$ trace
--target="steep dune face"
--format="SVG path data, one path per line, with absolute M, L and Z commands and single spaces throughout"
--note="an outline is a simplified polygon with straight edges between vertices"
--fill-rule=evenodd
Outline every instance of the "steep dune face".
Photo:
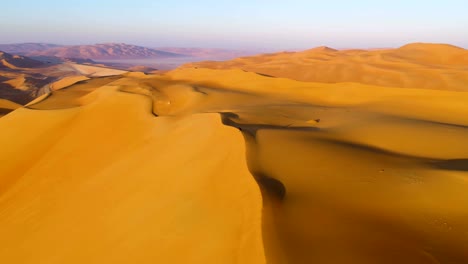
M 354 83 L 327 84 L 274 78 L 240 70 L 179 69 L 160 77 L 135 73 L 90 79 L 59 90 L 0 119 L 0 161 L 0 189 L 0 257 L 10 263 L 302 263 L 468 263 L 468 194 L 468 104 L 468 92 L 459 92 L 374 86 Z
M 373 85 L 392 87 L 397 87 L 429 89 L 467 91 L 468 75 L 468 51 L 458 47 L 442 44 L 432 44 L 416 43 L 407 45 L 397 49 L 371 50 L 343 50 L 339 51 L 325 47 L 321 47 L 301 52 L 288 52 L 269 54 L 240 58 L 225 62 L 204 62 L 187 64 L 183 67 L 190 68 L 195 67 L 217 69 L 241 69 L 277 77 L 284 77 L 302 81 L 331 83 L 348 82 L 356 82 Z

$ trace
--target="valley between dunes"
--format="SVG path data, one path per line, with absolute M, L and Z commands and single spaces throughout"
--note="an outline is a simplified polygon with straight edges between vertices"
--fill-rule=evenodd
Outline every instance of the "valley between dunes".
M 0 107 L 19 108 L 0 118 L 0 258 L 6 263 L 353 263 L 365 264 L 382 263 L 468 263 L 468 98 L 465 56 L 460 56 L 459 65 L 450 60 L 419 61 L 418 74 L 405 75 L 405 66 L 397 73 L 411 80 L 409 88 L 379 71 L 380 80 L 368 72 L 360 77 L 369 81 L 350 80 L 337 73 L 338 81 L 306 80 L 284 76 L 296 71 L 292 65 L 287 72 L 265 72 L 233 66 L 188 65 L 161 75 L 148 75 L 132 72 L 111 76 L 85 77 L 65 80 L 51 92 L 20 108 L 16 104 Z M 441 87 L 422 87 L 432 80 L 440 80 Z M 430 50 L 437 57 L 447 53 Z

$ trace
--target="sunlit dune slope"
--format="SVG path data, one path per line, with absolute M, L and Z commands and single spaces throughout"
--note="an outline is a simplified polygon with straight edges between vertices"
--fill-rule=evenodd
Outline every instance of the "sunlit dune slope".
M 186 64 L 182 67 L 188 68 L 195 67 L 217 69 L 241 69 L 271 76 L 284 77 L 302 81 L 333 83 L 344 82 L 356 82 L 373 85 L 396 87 L 416 88 L 446 90 L 468 91 L 468 51 L 459 47 L 443 44 L 412 43 L 396 49 L 370 50 L 336 50 L 325 47 L 321 47 L 300 52 L 288 52 L 268 54 L 239 58 L 224 62 L 216 62 L 212 61 Z
M 57 81 L 50 84 L 50 89 L 53 91 L 58 90 L 63 88 L 68 87 L 76 83 L 81 81 L 88 80 L 89 78 L 85 76 L 81 75 L 73 75 L 71 76 L 67 76 Z
M 468 92 L 403 88 L 354 83 L 320 83 L 270 77 L 237 69 L 221 70 L 187 68 L 172 71 L 162 76 L 133 73 L 89 79 L 58 90 L 0 119 L 0 176 L 0 258 L 9 263 L 344 263 L 374 264 L 463 263 L 468 262 L 468 152 Z
M 71 68 L 72 67 L 80 73 L 87 76 L 98 77 L 116 75 L 126 73 L 126 71 L 109 68 L 86 65 L 70 63 Z

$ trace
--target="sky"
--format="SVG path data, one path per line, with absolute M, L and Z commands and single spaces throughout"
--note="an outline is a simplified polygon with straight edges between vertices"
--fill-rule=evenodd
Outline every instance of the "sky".
M 285 50 L 304 49 L 323 45 L 335 48 L 363 48 L 396 47 L 413 42 L 447 43 L 468 48 L 468 0 L 393 0 L 389 1 L 369 0 L 340 1 L 336 0 L 281 0 L 239 0 L 227 1 L 201 0 L 195 1 L 179 0 L 19 0 L 1 2 L 2 15 L 0 17 L 0 43 L 36 42 L 62 44 L 87 44 L 117 42 L 153 47 L 190 47 L 269 50 Z

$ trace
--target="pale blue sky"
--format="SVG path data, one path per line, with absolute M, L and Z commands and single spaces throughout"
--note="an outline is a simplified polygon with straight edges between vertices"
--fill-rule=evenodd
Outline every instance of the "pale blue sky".
M 122 42 L 147 46 L 210 47 L 246 49 L 302 49 L 323 45 L 339 48 L 395 47 L 411 42 L 427 42 L 448 43 L 468 48 L 468 0 L 396 0 L 386 1 L 356 0 L 352 1 L 326 0 L 315 1 L 297 0 L 241 0 L 225 1 L 203 0 L 194 1 L 182 0 L 159 1 L 152 0 L 15 0 L 2 2 L 2 14 L 0 18 L 0 43 L 35 42 L 66 44 L 88 44 L 106 42 Z

